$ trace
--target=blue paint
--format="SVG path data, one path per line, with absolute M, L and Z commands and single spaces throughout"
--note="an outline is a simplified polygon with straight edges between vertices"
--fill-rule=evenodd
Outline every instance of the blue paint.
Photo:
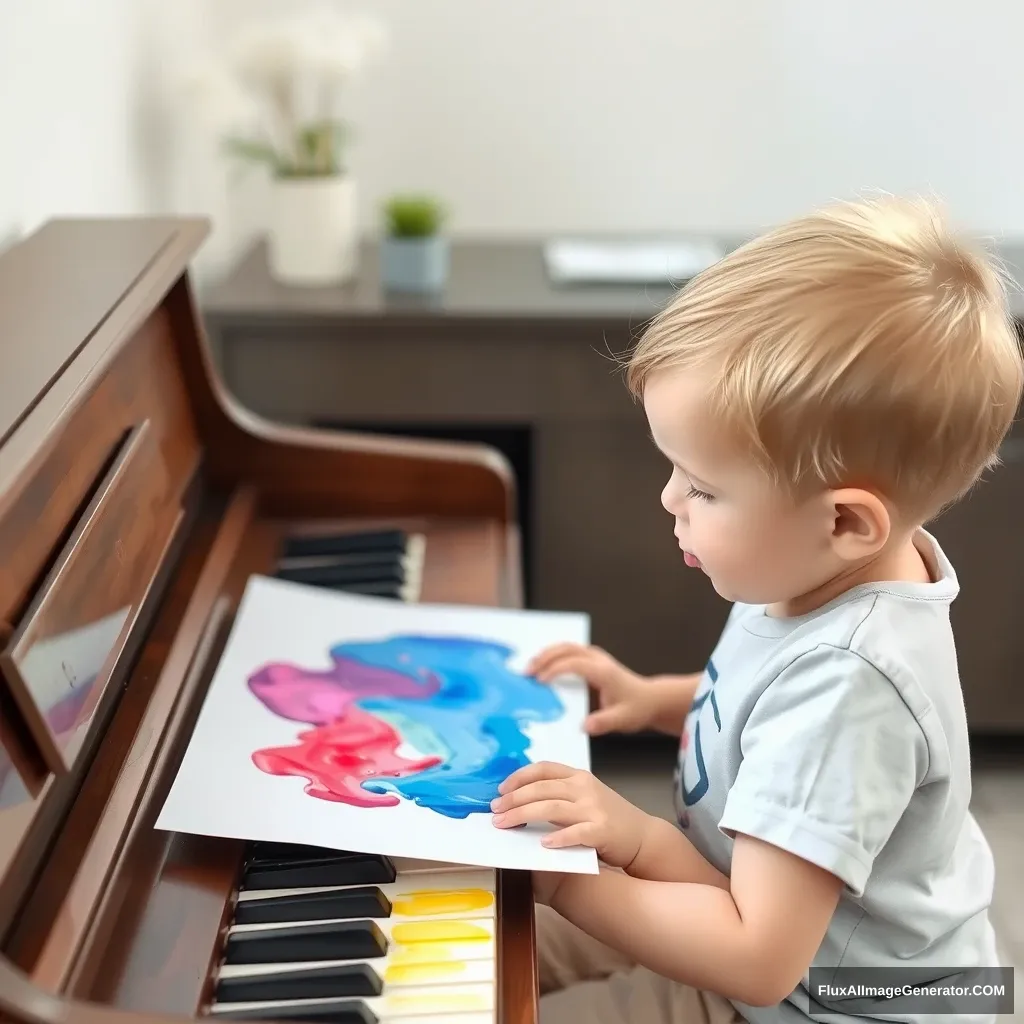
M 513 649 L 494 642 L 458 637 L 398 636 L 382 642 L 341 644 L 331 650 L 332 657 L 351 659 L 416 678 L 434 677 L 440 687 L 426 699 L 397 696 L 360 696 L 356 702 L 362 709 L 394 723 L 415 721 L 416 733 L 404 735 L 411 742 L 427 730 L 436 738 L 430 752 L 444 750 L 448 755 L 443 764 L 401 778 L 375 778 L 361 784 L 372 793 L 393 793 L 452 818 L 464 818 L 473 813 L 488 813 L 501 781 L 529 762 L 527 728 L 528 724 L 555 720 L 564 713 L 563 705 L 551 687 L 509 669 L 507 663 Z

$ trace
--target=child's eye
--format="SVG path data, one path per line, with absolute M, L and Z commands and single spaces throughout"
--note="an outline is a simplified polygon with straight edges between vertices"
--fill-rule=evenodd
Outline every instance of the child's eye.
M 691 485 L 689 489 L 689 497 L 705 501 L 709 501 L 713 500 L 713 496 L 703 491 L 696 489 Z

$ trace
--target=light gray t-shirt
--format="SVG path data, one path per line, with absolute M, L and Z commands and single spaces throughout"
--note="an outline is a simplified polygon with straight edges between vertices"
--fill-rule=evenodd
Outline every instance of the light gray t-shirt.
M 745 833 L 785 849 L 836 874 L 845 884 L 842 896 L 813 966 L 901 968 L 912 983 L 922 981 L 919 967 L 934 969 L 939 978 L 953 969 L 992 968 L 999 962 L 988 914 L 995 876 L 991 851 L 969 809 L 971 791 L 968 733 L 948 608 L 959 590 L 954 570 L 933 537 L 921 530 L 916 542 L 932 571 L 933 583 L 882 583 L 857 586 L 806 617 L 769 618 L 763 606 L 735 605 L 707 666 L 682 735 L 676 777 L 676 812 L 683 832 L 712 864 L 729 875 L 734 833 Z M 807 976 L 786 1002 L 771 1008 L 736 1005 L 740 1013 L 755 1024 L 800 1024 L 809 1020 L 865 1020 L 808 1007 Z M 879 1012 L 877 1019 L 920 1022 L 986 1020 L 983 1016 Z

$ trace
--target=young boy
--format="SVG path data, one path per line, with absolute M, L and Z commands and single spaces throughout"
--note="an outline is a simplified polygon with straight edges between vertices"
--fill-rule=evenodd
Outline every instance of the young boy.
M 630 358 L 628 385 L 643 402 L 654 442 L 672 467 L 662 498 L 687 567 L 702 572 L 734 609 L 704 671 L 697 676 L 640 678 L 599 649 L 559 646 L 543 652 L 529 669 L 541 680 L 579 673 L 601 694 L 589 731 L 660 729 L 682 735 L 675 781 L 678 828 L 637 809 L 587 773 L 548 763 L 529 765 L 506 780 L 494 805 L 496 827 L 552 822 L 548 846 L 592 845 L 604 864 L 599 875 L 536 876 L 543 1022 L 796 1022 L 870 1017 L 907 1021 L 992 1019 L 990 1004 L 951 999 L 925 1017 L 920 996 L 887 1003 L 808 991 L 820 968 L 845 985 L 842 968 L 888 968 L 859 981 L 875 985 L 935 980 L 999 963 L 987 911 L 993 888 L 993 857 L 968 808 L 971 792 L 968 735 L 948 608 L 959 590 L 953 567 L 924 525 L 969 488 L 995 459 L 1022 396 L 1022 361 L 999 274 L 979 252 L 951 234 L 929 205 L 889 200 L 838 205 L 788 224 L 743 247 L 699 276 L 653 321 Z

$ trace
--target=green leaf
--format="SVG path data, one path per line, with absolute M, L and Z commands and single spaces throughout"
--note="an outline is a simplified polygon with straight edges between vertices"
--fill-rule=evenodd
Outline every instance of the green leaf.
M 223 143 L 225 151 L 230 155 L 247 162 L 268 164 L 275 172 L 281 164 L 276 150 L 270 145 L 266 143 L 239 137 L 228 137 Z
M 392 237 L 405 238 L 428 237 L 436 234 L 446 216 L 446 210 L 440 202 L 432 197 L 424 195 L 397 195 L 386 201 L 384 208 L 389 233 Z

